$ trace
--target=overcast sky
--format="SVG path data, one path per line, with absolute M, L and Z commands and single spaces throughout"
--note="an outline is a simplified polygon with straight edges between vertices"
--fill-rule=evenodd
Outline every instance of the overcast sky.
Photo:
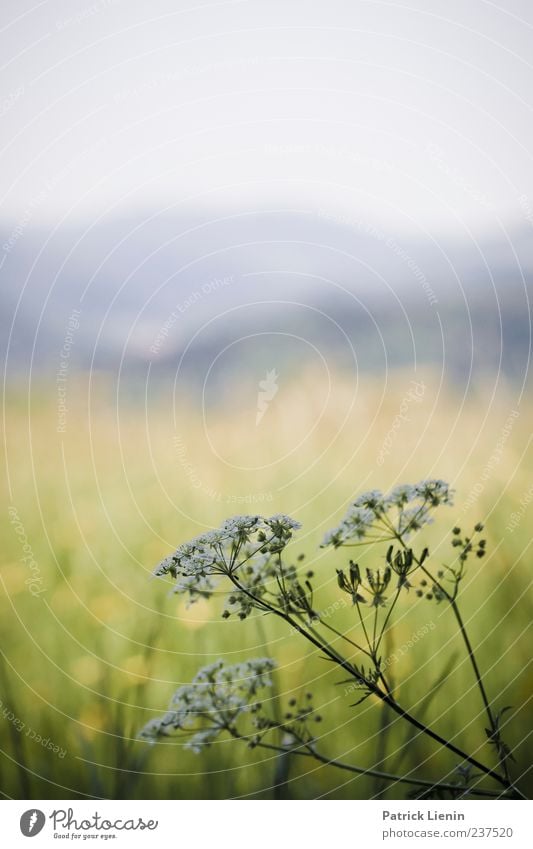
M 90 219 L 112 209 L 119 213 L 166 207 L 185 212 L 190 206 L 218 209 L 275 206 L 328 210 L 331 214 L 363 216 L 370 221 L 404 229 L 427 227 L 443 230 L 490 227 L 499 222 L 533 221 L 533 4 L 528 0 L 489 2 L 485 0 L 418 0 L 385 2 L 353 0 L 252 0 L 204 3 L 193 0 L 53 0 L 37 3 L 3 0 L 0 38 L 1 90 L 0 218 L 8 228 L 19 220 L 69 222 Z

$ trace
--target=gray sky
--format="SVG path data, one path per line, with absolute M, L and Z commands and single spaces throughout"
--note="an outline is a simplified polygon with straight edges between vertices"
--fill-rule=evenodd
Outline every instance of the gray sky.
M 411 2 L 280 0 L 205 3 L 192 0 L 53 0 L 37 3 L 6 0 L 2 3 L 0 116 L 3 128 L 0 169 L 1 219 L 10 228 L 19 220 L 69 222 L 94 217 L 114 207 L 118 214 L 155 207 L 256 208 L 268 205 L 327 210 L 331 214 L 363 216 L 367 221 L 405 229 L 431 227 L 441 231 L 467 227 L 481 228 L 533 218 L 532 116 L 533 98 L 533 4 L 527 0 L 493 3 L 482 0 L 415 0 Z

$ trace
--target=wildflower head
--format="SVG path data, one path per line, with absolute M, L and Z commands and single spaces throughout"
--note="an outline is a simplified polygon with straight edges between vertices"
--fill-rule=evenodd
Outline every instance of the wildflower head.
M 205 533 L 180 546 L 156 567 L 154 574 L 158 577 L 169 573 L 176 581 L 174 589 L 176 593 L 187 593 L 191 602 L 201 598 L 209 598 L 217 586 L 217 576 L 236 574 L 245 565 L 255 571 L 258 578 L 260 569 L 263 578 L 268 570 L 269 557 L 282 551 L 290 540 L 293 532 L 301 525 L 290 517 L 283 514 L 277 514 L 269 518 L 252 515 L 235 516 L 224 521 L 220 528 Z
M 486 539 L 479 539 L 476 535 L 482 532 L 484 527 L 482 523 L 477 523 L 474 527 L 472 535 L 463 537 L 461 528 L 457 527 L 453 528 L 452 535 L 451 545 L 459 550 L 457 557 L 460 563 L 464 564 L 468 558 L 470 554 L 474 552 L 479 559 L 486 555 Z
M 375 607 L 383 607 L 386 603 L 385 593 L 390 582 L 391 576 L 391 570 L 388 565 L 383 571 L 367 569 L 366 572 L 369 590 L 372 596 L 372 605 Z
M 222 732 L 236 733 L 238 721 L 242 714 L 256 713 L 261 706 L 257 699 L 258 691 L 272 686 L 271 673 L 276 664 L 271 658 L 257 658 L 233 665 L 226 665 L 222 659 L 200 669 L 191 683 L 177 689 L 171 701 L 168 711 L 160 718 L 149 721 L 139 734 L 140 738 L 151 742 L 180 730 L 192 734 L 184 747 L 195 752 L 200 752 L 216 740 Z
M 349 570 L 347 576 L 343 570 L 337 569 L 337 580 L 339 588 L 350 595 L 352 599 L 352 604 L 361 603 L 365 603 L 365 599 L 358 591 L 361 584 L 361 578 L 359 566 L 352 559 L 349 564 Z
M 366 538 L 370 541 L 391 539 L 391 535 L 397 534 L 405 538 L 415 531 L 432 522 L 431 511 L 440 505 L 453 503 L 453 492 L 445 481 L 430 478 L 413 485 L 401 485 L 394 488 L 385 496 L 380 490 L 372 490 L 360 496 L 353 501 L 339 525 L 328 532 L 323 541 L 323 547 L 331 545 L 338 547 L 356 540 L 361 541 Z
M 403 549 L 398 549 L 394 554 L 394 547 L 391 545 L 387 551 L 386 560 L 390 568 L 395 572 L 398 577 L 398 589 L 404 587 L 408 590 L 412 586 L 407 577 L 424 563 L 429 553 L 427 548 L 424 549 L 418 561 L 414 558 L 413 552 L 411 548 Z

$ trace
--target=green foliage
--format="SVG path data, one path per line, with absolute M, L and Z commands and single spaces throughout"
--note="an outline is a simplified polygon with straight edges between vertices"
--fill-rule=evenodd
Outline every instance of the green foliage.
M 316 381 L 298 375 L 298 385 L 284 403 L 288 426 L 274 419 L 259 433 L 234 409 L 212 413 L 218 435 L 234 452 L 266 467 L 250 475 L 214 461 L 202 440 L 202 422 L 196 413 L 179 408 L 179 434 L 202 488 L 192 486 L 188 466 L 174 448 L 175 426 L 164 399 L 151 399 L 149 442 L 143 404 L 121 405 L 118 418 L 115 394 L 93 375 L 90 394 L 80 377 L 72 375 L 66 435 L 57 435 L 54 395 L 32 390 L 30 410 L 26 390 L 7 397 L 5 501 L 17 511 L 39 572 L 29 566 L 7 509 L 0 515 L 2 562 L 0 569 L 0 649 L 3 659 L 0 681 L 0 790 L 12 798 L 271 798 L 281 757 L 275 752 L 221 737 L 200 757 L 183 748 L 188 738 L 167 738 L 155 747 L 137 739 L 139 729 L 166 710 L 171 692 L 193 680 L 198 668 L 221 657 L 232 666 L 257 655 L 276 656 L 275 688 L 260 699 L 276 723 L 303 706 L 308 690 L 322 722 L 308 724 L 326 757 L 402 775 L 416 769 L 430 781 L 442 780 L 457 760 L 371 697 L 357 708 L 350 707 L 364 693 L 357 685 L 337 683 L 348 677 L 278 618 L 254 611 L 242 622 L 236 613 L 222 620 L 231 593 L 201 599 L 187 609 L 185 597 L 170 594 L 165 581 L 150 581 L 150 568 L 175 542 L 195 537 L 203 523 L 219 524 L 228 513 L 287 510 L 303 523 L 292 564 L 309 601 L 308 579 L 313 589 L 312 611 L 354 641 L 357 613 L 351 595 L 337 586 L 337 568 L 349 579 L 350 559 L 357 563 L 366 586 L 366 568 L 384 570 L 389 543 L 384 542 L 379 563 L 368 548 L 318 548 L 341 506 L 351 501 L 355 481 L 417 479 L 433 467 L 438 444 L 440 466 L 453 480 L 458 493 L 449 520 L 469 530 L 479 516 L 485 518 L 486 557 L 469 556 L 458 598 L 490 698 L 499 706 L 514 705 L 500 720 L 502 736 L 514 755 L 513 774 L 518 777 L 532 760 L 528 701 L 533 684 L 530 657 L 533 610 L 527 589 L 530 580 L 528 516 L 514 514 L 532 480 L 531 454 L 522 450 L 529 438 L 531 415 L 526 398 L 501 461 L 470 508 L 460 499 L 479 488 L 479 479 L 513 398 L 492 401 L 488 421 L 480 398 L 458 399 L 427 377 L 428 410 L 433 384 L 439 400 L 429 429 L 422 420 L 422 406 L 413 409 L 411 427 L 402 430 L 402 452 L 393 452 L 377 473 L 375 460 L 403 392 L 401 375 L 393 377 L 384 402 L 380 387 L 361 381 L 353 416 L 339 432 L 339 417 L 325 416 L 310 438 L 280 464 L 275 461 L 293 448 L 293 434 L 310 434 L 317 417 L 312 402 Z M 479 693 L 453 616 L 445 599 L 436 605 L 431 582 L 418 571 L 406 576 L 412 587 L 398 598 L 392 626 L 380 644 L 381 667 L 410 711 L 463 748 L 480 739 L 485 760 L 496 765 L 497 748 L 489 743 Z M 291 754 L 287 791 L 293 798 L 369 798 L 377 793 L 403 799 L 407 786 L 335 768 Z M 422 529 L 438 581 L 449 591 L 453 586 L 442 563 L 458 568 L 445 522 Z M 335 650 L 357 650 L 323 625 Z M 352 398 L 352 387 L 339 385 L 333 410 Z M 533 795 L 532 777 L 527 772 L 518 782 L 525 794 Z M 461 437 L 452 439 L 459 405 Z M 365 589 L 364 617 L 374 612 Z M 420 556 L 423 547 L 410 538 L 408 545 Z M 394 592 L 400 576 L 393 574 L 388 588 Z M 258 492 L 264 501 L 254 502 L 249 493 Z
M 358 631 L 353 639 L 330 624 L 316 606 L 310 572 L 303 580 L 284 552 L 300 524 L 284 514 L 272 516 L 244 515 L 225 520 L 219 529 L 200 535 L 165 558 L 154 571 L 157 576 L 171 575 L 176 594 L 188 594 L 191 603 L 215 593 L 215 579 L 224 578 L 231 588 L 230 605 L 236 605 L 241 621 L 255 612 L 280 618 L 298 635 L 320 651 L 322 657 L 349 675 L 341 683 L 348 683 L 363 693 L 354 706 L 371 697 L 460 760 L 455 766 L 456 779 L 427 780 L 410 775 L 386 774 L 372 767 L 340 762 L 317 750 L 317 742 L 308 727 L 309 710 L 298 713 L 296 724 L 291 711 L 284 713 L 285 721 L 269 716 L 261 703 L 251 700 L 260 688 L 273 685 L 264 675 L 275 667 L 273 659 L 255 659 L 231 668 L 220 661 L 199 671 L 190 687 L 179 688 L 165 717 L 149 722 L 139 736 L 154 742 L 174 730 L 193 729 L 193 738 L 188 744 L 199 754 L 223 734 L 281 754 L 302 755 L 337 768 L 373 776 L 387 782 L 425 785 L 424 794 L 436 793 L 454 798 L 480 795 L 524 798 L 509 772 L 511 750 L 503 738 L 501 719 L 509 707 L 497 709 L 491 704 L 457 600 L 467 558 L 474 548 L 474 535 L 484 530 L 480 522 L 463 541 L 459 527 L 452 529 L 452 547 L 459 550 L 454 561 L 434 573 L 427 545 L 417 555 L 406 540 L 432 522 L 432 513 L 439 505 L 453 505 L 453 492 L 443 480 L 424 480 L 417 484 L 396 487 L 386 495 L 376 489 L 355 498 L 340 525 L 326 534 L 323 545 L 338 549 L 368 543 L 372 558 L 379 559 L 382 543 L 388 543 L 385 568 L 365 568 L 366 581 L 362 580 L 360 566 L 350 558 L 347 571 L 336 568 L 338 590 L 348 594 L 356 611 Z M 399 701 L 396 689 L 386 670 L 380 648 L 393 629 L 393 614 L 400 598 L 410 592 L 409 579 L 421 572 L 423 585 L 432 582 L 427 600 L 447 603 L 456 621 L 488 721 L 485 732 L 498 757 L 496 767 L 478 759 L 479 744 L 470 753 L 442 735 Z M 350 644 L 350 653 L 333 645 L 328 631 Z M 242 716 L 253 715 L 252 732 L 242 728 Z M 477 541 L 477 556 L 486 554 L 486 540 Z M 489 788 L 482 785 L 487 776 L 497 785 Z M 393 572 L 399 577 L 395 588 L 390 584 Z M 282 736 L 271 741 L 272 730 Z

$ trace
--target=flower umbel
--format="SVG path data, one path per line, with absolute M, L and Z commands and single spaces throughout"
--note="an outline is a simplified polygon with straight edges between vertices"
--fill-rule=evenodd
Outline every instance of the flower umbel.
M 277 514 L 269 518 L 252 515 L 235 516 L 224 521 L 220 528 L 200 535 L 188 542 L 179 546 L 173 553 L 162 560 L 153 572 L 157 576 L 169 574 L 177 580 L 173 591 L 180 593 L 188 593 L 190 602 L 194 602 L 199 598 L 210 598 L 217 585 L 216 576 L 222 575 L 233 576 L 247 564 L 248 577 L 252 576 L 255 588 L 261 590 L 262 581 L 274 574 L 269 565 L 272 555 L 281 553 L 291 538 L 293 531 L 301 526 L 298 522 L 283 514 Z
M 376 489 L 355 498 L 340 525 L 328 534 L 323 544 L 336 547 L 364 545 L 376 559 L 374 566 L 361 569 L 355 560 L 348 560 L 348 567 L 336 568 L 338 588 L 352 598 L 347 631 L 332 624 L 332 613 L 346 605 L 336 601 L 324 610 L 314 601 L 313 570 L 298 574 L 303 553 L 296 562 L 285 559 L 285 549 L 299 523 L 282 513 L 266 518 L 255 515 L 236 516 L 179 547 L 159 564 L 155 574 L 173 576 L 175 592 L 188 594 L 191 601 L 211 597 L 221 577 L 229 586 L 223 618 L 235 615 L 244 620 L 254 610 L 281 618 L 295 635 L 318 650 L 318 656 L 343 673 L 336 685 L 346 685 L 345 694 L 358 690 L 359 696 L 353 707 L 370 697 L 459 760 L 460 781 L 425 779 L 411 774 L 397 775 L 332 759 L 321 753 L 322 735 L 317 739 L 316 724 L 322 720 L 313 707 L 312 693 L 291 697 L 284 711 L 278 696 L 260 702 L 259 691 L 272 685 L 271 674 L 275 662 L 266 656 L 230 666 L 220 660 L 201 669 L 190 684 L 178 688 L 165 715 L 146 724 L 140 736 L 149 742 L 179 732 L 188 738 L 185 746 L 198 753 L 216 741 L 223 732 L 253 748 L 257 746 L 280 754 L 275 772 L 279 787 L 285 786 L 292 758 L 304 757 L 357 774 L 376 777 L 381 785 L 385 780 L 415 785 L 420 798 L 443 792 L 454 798 L 473 795 L 525 798 L 511 778 L 511 750 L 502 737 L 502 717 L 509 708 L 496 709 L 488 695 L 465 621 L 458 607 L 458 593 L 469 555 L 486 556 L 486 540 L 477 537 L 484 529 L 479 522 L 468 537 L 457 527 L 452 528 L 453 561 L 435 565 L 426 548 L 408 545 L 407 537 L 432 521 L 431 512 L 441 504 L 452 504 L 453 492 L 443 480 L 424 480 L 417 484 L 397 486 L 385 495 Z M 390 671 L 389 657 L 397 664 L 399 654 L 393 651 L 397 615 L 406 616 L 405 607 L 423 597 L 447 605 L 455 620 L 487 719 L 485 734 L 498 766 L 491 766 L 478 756 L 479 741 L 473 755 L 405 707 L 395 668 Z M 497 782 L 496 790 L 478 786 L 481 778 Z M 417 587 L 409 594 L 414 571 L 418 570 Z M 380 763 L 388 754 L 382 749 Z
M 236 722 L 243 713 L 255 713 L 260 706 L 256 698 L 259 690 L 272 686 L 271 673 L 277 664 L 270 658 L 257 658 L 233 665 L 226 665 L 222 659 L 200 669 L 191 683 L 178 688 L 172 699 L 167 713 L 161 718 L 150 720 L 141 731 L 139 736 L 143 739 L 153 742 L 178 730 L 194 732 L 184 747 L 198 753 L 215 741 L 224 730 L 236 734 Z
M 453 491 L 445 481 L 437 479 L 428 479 L 413 485 L 401 485 L 394 488 L 386 495 L 379 490 L 372 490 L 356 498 L 350 506 L 345 516 L 337 527 L 327 532 L 322 544 L 323 548 L 332 544 L 335 548 L 358 541 L 376 542 L 395 538 L 398 534 L 405 538 L 410 534 L 433 521 L 430 511 L 442 504 L 452 505 L 453 501 Z

